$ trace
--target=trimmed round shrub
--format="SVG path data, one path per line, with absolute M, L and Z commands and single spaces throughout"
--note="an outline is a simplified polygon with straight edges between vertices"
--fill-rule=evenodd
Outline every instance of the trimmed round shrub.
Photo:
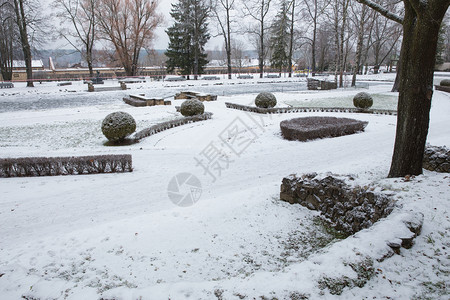
M 111 141 L 115 142 L 124 140 L 128 136 L 133 133 L 136 129 L 136 123 L 133 117 L 129 113 L 118 111 L 120 112 L 114 112 L 106 116 L 102 123 L 102 131 L 106 138 Z
M 445 80 L 441 80 L 440 85 L 441 86 L 443 86 L 450 87 L 450 79 L 443 79 Z
M 277 103 L 276 97 L 271 93 L 269 92 L 263 92 L 259 94 L 258 94 L 256 98 L 255 99 L 255 105 L 260 108 L 270 108 L 274 107 Z
M 366 109 L 370 108 L 373 104 L 373 99 L 368 93 L 364 92 L 360 92 L 354 96 L 353 101 L 354 106 L 361 109 Z
M 184 101 L 181 105 L 180 111 L 182 115 L 186 117 L 190 116 L 199 115 L 204 113 L 204 104 L 200 101 L 196 99 L 191 99 Z

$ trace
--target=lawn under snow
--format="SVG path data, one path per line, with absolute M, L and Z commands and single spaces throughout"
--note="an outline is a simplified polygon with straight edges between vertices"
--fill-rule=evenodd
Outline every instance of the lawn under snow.
M 352 106 L 352 96 L 361 90 L 374 94 L 374 108 L 395 109 L 397 94 L 390 92 L 391 82 L 371 82 L 370 89 L 341 89 L 333 91 L 306 91 L 303 79 L 280 79 L 278 83 L 255 79 L 247 82 L 224 81 L 219 92 L 213 83 L 197 82 L 170 83 L 152 82 L 129 85 L 129 91 L 88 93 L 81 83 L 59 88 L 55 83 L 44 83 L 29 90 L 19 83 L 14 89 L 0 91 L 0 157 L 93 155 L 98 154 L 133 154 L 133 173 L 25 178 L 0 178 L 0 299 L 178 299 L 252 299 L 261 297 L 283 299 L 331 299 L 444 299 L 449 296 L 450 268 L 450 205 L 450 175 L 426 171 L 410 181 L 385 178 L 389 169 L 395 135 L 396 116 L 332 113 L 303 113 L 260 115 L 226 108 L 224 102 L 251 105 L 257 92 L 274 90 L 279 106 Z M 394 192 L 399 208 L 371 228 L 343 240 L 329 230 L 316 213 L 297 205 L 290 205 L 279 200 L 280 183 L 284 175 L 310 173 L 352 174 L 358 184 L 370 186 L 377 190 Z M 115 111 L 127 111 L 137 120 L 137 131 L 158 123 L 180 117 L 174 106 L 182 104 L 181 100 L 172 100 L 172 106 L 130 107 L 120 100 L 126 93 L 144 93 L 169 98 L 178 90 L 195 90 L 219 93 L 218 101 L 205 103 L 205 110 L 214 114 L 211 120 L 181 126 L 150 136 L 131 146 L 107 147 L 99 126 L 106 115 Z M 287 141 L 281 138 L 279 123 L 284 120 L 304 116 L 333 116 L 353 118 L 369 122 L 365 132 L 343 137 L 305 142 Z M 387 250 L 386 239 L 395 233 L 404 211 L 421 211 L 424 215 L 424 228 L 413 247 L 381 262 L 376 259 Z M 436 91 L 433 97 L 428 143 L 438 146 L 450 146 L 450 95 Z M 179 173 L 193 173 L 201 183 L 200 200 L 190 207 L 177 207 L 168 197 L 168 183 Z M 356 277 L 349 265 L 369 261 L 374 270 L 364 287 L 343 288 L 341 295 L 333 295 L 321 285 L 325 281 Z M 221 155 L 207 173 L 199 164 L 215 153 Z M 392 74 L 368 76 L 364 79 L 392 80 Z M 234 133 L 244 131 L 244 139 L 236 140 Z

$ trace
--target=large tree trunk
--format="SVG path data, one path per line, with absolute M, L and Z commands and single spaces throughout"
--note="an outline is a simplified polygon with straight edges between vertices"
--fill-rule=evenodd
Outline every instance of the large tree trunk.
M 429 127 L 429 113 L 431 106 L 431 100 L 433 92 L 433 75 L 439 30 L 442 19 L 449 4 L 445 3 L 441 11 L 437 12 L 437 7 L 415 10 L 408 1 L 405 1 L 405 14 L 403 24 L 403 40 L 400 58 L 401 71 L 398 106 L 397 126 L 395 144 L 389 177 L 402 177 L 408 175 L 418 175 L 422 173 L 423 156 Z

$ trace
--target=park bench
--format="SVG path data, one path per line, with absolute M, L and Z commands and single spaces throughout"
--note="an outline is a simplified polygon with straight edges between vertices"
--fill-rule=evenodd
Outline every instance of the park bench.
M 240 75 L 236 78 L 241 79 L 253 79 L 253 76 L 251 75 L 241 74 L 243 75 Z
M 13 83 L 9 82 L 3 82 L 1 83 L 0 84 L 0 88 L 12 88 L 14 87 Z
M 186 81 L 186 79 L 184 77 L 180 76 L 172 76 L 174 77 L 169 77 L 165 78 L 165 81 Z
M 171 101 L 165 100 L 161 98 L 151 98 L 147 97 L 146 98 L 144 94 L 141 94 L 137 95 L 131 94 L 127 97 L 123 97 L 123 101 L 128 104 L 137 107 L 151 106 L 160 105 L 171 105 Z
M 174 97 L 175 100 L 182 99 L 197 99 L 201 101 L 213 101 L 217 100 L 217 95 L 209 94 L 205 94 L 197 92 L 187 91 L 181 91 L 181 92 L 176 94 Z
M 202 80 L 220 80 L 220 77 L 216 76 L 204 76 L 203 75 Z
M 126 84 L 122 82 L 119 87 L 94 87 L 93 83 L 88 83 L 88 92 L 96 92 L 109 91 L 126 90 L 127 88 Z
M 323 81 L 316 79 L 311 78 L 307 78 L 307 86 L 308 90 L 326 90 L 337 89 L 337 83 L 335 82 Z

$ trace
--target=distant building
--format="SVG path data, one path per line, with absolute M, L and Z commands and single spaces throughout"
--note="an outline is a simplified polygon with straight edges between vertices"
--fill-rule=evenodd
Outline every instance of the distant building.
M 25 61 L 23 60 L 13 60 L 13 68 L 11 69 L 19 71 L 20 70 L 26 70 Z M 44 70 L 44 65 L 41 59 L 37 60 L 32 60 L 32 69 L 35 70 Z

